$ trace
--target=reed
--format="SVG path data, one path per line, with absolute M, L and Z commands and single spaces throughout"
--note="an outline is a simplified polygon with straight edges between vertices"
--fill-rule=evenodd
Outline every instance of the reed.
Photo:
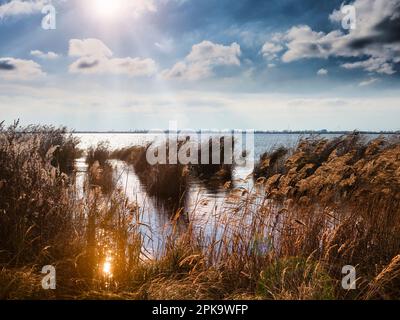
M 145 187 L 150 196 L 153 196 L 163 200 L 170 199 L 174 202 L 181 202 L 188 187 L 188 179 L 196 177 L 207 187 L 211 190 L 217 189 L 232 179 L 233 164 L 229 164 L 229 161 L 225 161 L 225 137 L 220 137 L 219 142 L 220 146 L 219 150 L 213 150 L 212 145 L 213 140 L 211 138 L 207 141 L 199 145 L 197 157 L 200 163 L 194 164 L 183 165 L 179 163 L 175 164 L 170 164 L 169 153 L 169 142 L 166 145 L 167 164 L 159 164 L 151 165 L 148 163 L 146 155 L 152 143 L 142 146 L 133 146 L 113 151 L 109 157 L 124 161 L 133 166 L 142 183 Z M 177 147 L 177 153 L 189 142 L 189 138 L 178 140 Z M 203 147 L 208 151 L 207 163 L 201 163 Z M 217 155 L 220 160 L 220 164 L 213 164 L 213 157 L 214 153 L 218 153 Z M 234 142 L 232 138 L 227 144 L 231 144 L 233 154 Z
M 86 161 L 89 169 L 88 172 L 89 187 L 92 188 L 100 187 L 104 194 L 109 194 L 115 189 L 116 183 L 114 176 L 113 169 L 112 165 L 108 162 L 111 157 L 111 153 L 106 143 L 101 142 L 95 147 L 91 147 L 87 150 Z
M 199 199 L 192 212 L 183 212 L 181 208 L 173 209 L 161 243 L 157 242 L 143 216 L 145 204 L 131 203 L 114 183 L 108 191 L 87 179 L 84 197 L 78 198 L 75 192 L 73 177 L 62 173 L 61 167 L 53 162 L 55 146 L 50 143 L 46 152 L 40 147 L 52 140 L 43 129 L 41 133 L 20 134 L 16 127 L 0 129 L 0 298 L 8 299 L 270 299 L 398 299 L 400 231 L 400 145 L 398 137 L 366 140 L 357 133 L 331 140 L 314 137 L 300 141 L 294 150 L 278 149 L 263 156 L 254 188 L 249 190 L 231 188 L 227 192 L 226 201 L 212 212 L 203 223 L 209 226 L 207 233 L 196 222 L 199 207 L 208 199 Z M 119 158 L 132 164 L 137 172 L 159 180 L 156 189 L 168 188 L 160 180 L 180 185 L 177 179 L 187 169 L 175 166 L 171 174 L 168 167 L 150 166 L 144 161 L 146 146 L 110 152 L 91 150 L 90 166 L 106 166 L 109 158 Z M 53 292 L 41 290 L 39 266 L 49 264 L 57 266 L 57 289 Z M 357 289 L 352 292 L 341 287 L 343 265 L 354 265 L 357 271 Z M 153 243 L 157 250 L 150 252 L 145 244 Z M 183 225 L 180 217 L 184 214 L 190 218 Z
M 221 182 L 223 184 L 228 181 L 232 180 L 233 159 L 225 159 L 225 153 L 229 150 L 232 156 L 234 152 L 234 142 L 233 138 L 227 137 L 220 137 L 216 139 L 219 143 L 219 146 L 218 150 L 213 150 L 213 140 L 211 137 L 209 140 L 202 143 L 199 149 L 198 158 L 202 160 L 202 150 L 206 150 L 209 152 L 206 152 L 207 163 L 199 162 L 199 164 L 191 166 L 192 170 L 195 175 L 201 179 L 206 180 L 212 180 Z M 214 157 L 219 159 L 219 163 L 214 163 Z
M 16 123 L 8 128 L 0 127 L 0 213 L 0 236 L 1 242 L 0 261 L 16 266 L 20 266 L 30 262 L 44 261 L 53 256 L 63 255 L 67 251 L 65 247 L 72 236 L 71 222 L 72 218 L 70 214 L 73 204 L 69 188 L 73 180 L 73 176 L 67 176 L 62 170 L 69 168 L 71 162 L 77 155 L 75 147 L 77 141 L 64 135 L 64 129 L 57 130 L 53 128 L 44 127 L 40 128 L 36 127 L 20 128 Z M 63 153 L 67 159 L 58 159 Z
M 99 142 L 96 147 L 90 147 L 87 151 L 86 159 L 86 163 L 90 166 L 94 164 L 97 161 L 100 166 L 104 166 L 106 163 L 108 159 L 110 159 L 111 154 L 108 147 L 107 143 L 103 142 Z
M 171 209 L 172 210 L 177 210 L 182 206 L 183 198 L 188 186 L 187 175 L 187 166 L 180 164 L 169 164 L 169 144 L 166 144 L 167 164 L 160 164 L 150 165 L 147 159 L 146 154 L 152 145 L 151 143 L 144 146 L 136 146 L 114 151 L 111 156 L 132 165 L 136 173 L 149 196 L 154 198 Z M 183 141 L 179 141 L 178 148 L 182 147 Z

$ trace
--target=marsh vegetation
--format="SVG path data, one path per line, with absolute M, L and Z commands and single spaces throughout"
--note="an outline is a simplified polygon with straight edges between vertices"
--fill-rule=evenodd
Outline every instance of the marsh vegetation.
M 332 139 L 313 137 L 303 139 L 293 148 L 280 146 L 263 154 L 253 173 L 254 183 L 251 188 L 236 187 L 231 181 L 233 166 L 169 165 L 149 165 L 144 156 L 149 145 L 110 150 L 104 143 L 85 151 L 88 168 L 85 176 L 83 195 L 78 195 L 74 160 L 82 157 L 78 140 L 64 130 L 48 127 L 21 128 L 16 124 L 7 128 L 0 126 L 0 299 L 298 299 L 398 299 L 400 279 L 400 140 L 398 136 L 385 137 L 369 140 L 356 133 Z M 112 164 L 113 158 L 122 161 L 135 171 L 149 196 L 167 204 L 168 226 L 157 251 L 149 252 L 144 244 L 152 240 L 151 229 L 143 219 L 145 204 L 128 198 L 118 182 Z M 207 187 L 210 180 L 225 187 L 224 205 L 211 209 L 214 220 L 205 230 L 194 223 L 196 214 L 208 199 L 200 199 L 190 211 L 185 204 L 188 179 L 201 179 Z M 40 269 L 45 265 L 54 265 L 57 270 L 57 290 L 42 290 Z M 341 285 L 343 265 L 355 265 L 357 272 L 357 290 L 344 290 Z

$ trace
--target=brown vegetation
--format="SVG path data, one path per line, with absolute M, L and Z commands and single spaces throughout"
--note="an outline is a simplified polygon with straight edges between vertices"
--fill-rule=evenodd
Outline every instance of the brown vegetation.
M 44 127 L 37 131 L 37 127 L 24 128 L 25 133 L 21 133 L 17 123 L 7 129 L 0 126 L 0 235 L 1 242 L 0 253 L 0 262 L 15 266 L 22 266 L 27 263 L 49 261 L 54 255 L 62 255 L 67 251 L 68 239 L 74 235 L 71 227 L 73 202 L 68 188 L 74 178 L 66 175 L 63 171 L 70 172 L 74 158 L 77 156 L 76 147 L 77 141 L 70 136 L 66 135 L 64 129 L 59 130 L 49 127 Z M 66 158 L 59 159 L 60 155 Z
M 355 133 L 330 140 L 315 137 L 302 140 L 285 162 L 279 173 L 270 171 L 270 175 L 265 176 L 265 186 L 268 198 L 282 201 L 281 217 L 280 246 L 281 254 L 285 256 L 306 256 L 311 254 L 337 273 L 343 265 L 352 265 L 357 267 L 361 291 L 366 290 L 368 294 L 360 293 L 359 297 L 372 297 L 370 286 L 376 286 L 378 273 L 384 270 L 392 270 L 394 275 L 397 269 L 387 267 L 400 251 L 400 141 L 398 137 L 386 138 L 382 137 L 369 141 Z M 382 284 L 393 285 L 393 282 L 380 282 Z M 390 290 L 387 286 L 384 291 Z
M 153 144 L 148 144 L 145 146 L 136 146 L 114 151 L 111 155 L 112 158 L 118 159 L 126 162 L 132 165 L 136 173 L 149 196 L 154 197 L 160 202 L 169 207 L 173 210 L 177 210 L 182 204 L 183 199 L 187 186 L 187 174 L 186 176 L 187 166 L 180 164 L 160 164 L 150 165 L 146 157 L 147 151 Z M 167 143 L 166 152 L 167 156 L 169 153 L 169 146 Z M 182 144 L 184 142 L 179 142 L 178 149 Z
M 100 187 L 104 194 L 110 194 L 114 190 L 116 183 L 113 173 L 113 169 L 111 165 L 108 161 L 110 157 L 110 151 L 105 143 L 100 142 L 95 148 L 91 147 L 87 150 L 86 162 L 88 165 L 88 175 L 89 185 L 91 188 Z
M 219 209 L 216 222 L 206 234 L 190 221 L 183 230 L 177 226 L 181 211 L 173 212 L 170 232 L 166 233 L 159 251 L 151 254 L 143 247 L 144 239 L 143 228 L 149 228 L 143 223 L 141 206 L 126 199 L 122 191 L 114 186 L 107 195 L 99 186 L 87 187 L 84 199 L 76 199 L 73 177 L 63 174 L 60 165 L 55 165 L 53 153 L 56 149 L 50 142 L 45 153 L 40 147 L 50 140 L 46 132 L 24 135 L 18 133 L 17 126 L 6 129 L 0 127 L 0 299 L 69 299 L 366 299 L 398 299 L 400 236 L 399 184 L 400 170 L 400 144 L 397 138 L 381 138 L 368 142 L 356 134 L 330 140 L 314 138 L 301 141 L 296 149 L 286 152 L 272 153 L 271 160 L 265 154 L 254 190 L 230 190 L 227 203 Z M 156 167 L 149 169 L 144 161 L 146 148 L 137 147 L 106 156 L 120 158 L 134 165 L 135 170 L 160 177 L 166 168 Z M 47 291 L 40 288 L 40 268 L 47 263 L 57 267 L 57 291 Z M 343 265 L 354 265 L 357 271 L 357 290 L 349 291 L 341 287 Z M 106 164 L 101 152 L 93 152 L 92 166 Z M 179 185 L 175 172 L 165 180 Z M 113 261 L 106 270 L 106 261 Z

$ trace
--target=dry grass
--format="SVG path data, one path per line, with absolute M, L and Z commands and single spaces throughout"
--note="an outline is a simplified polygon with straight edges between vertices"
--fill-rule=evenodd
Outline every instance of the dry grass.
M 44 292 L 41 286 L 41 282 L 42 278 L 33 268 L 22 268 L 20 269 L 4 269 L 0 270 L 0 300 L 4 300 L 37 299 L 50 299 L 54 298 L 54 293 L 50 291 Z
M 286 161 L 284 172 L 266 176 L 266 191 L 268 197 L 282 202 L 279 237 L 280 241 L 279 251 L 281 256 L 306 256 L 312 253 L 315 258 L 326 266 L 331 275 L 339 280 L 338 270 L 345 265 L 356 266 L 359 278 L 359 286 L 358 297 L 373 297 L 372 293 L 364 296 L 363 291 L 368 289 L 369 284 L 400 251 L 400 145 L 398 137 L 386 138 L 381 137 L 367 142 L 358 133 L 330 140 L 315 138 L 302 140 Z
M 95 147 L 91 147 L 87 150 L 86 161 L 88 165 L 88 179 L 89 187 L 93 189 L 98 187 L 101 188 L 102 192 L 107 195 L 111 194 L 114 189 L 115 189 L 116 183 L 113 172 L 113 169 L 111 165 L 108 161 L 111 157 L 111 153 L 106 143 L 101 142 Z
M 400 255 L 395 256 L 386 268 L 384 268 L 371 282 L 368 286 L 368 288 L 364 298 L 368 299 L 399 299 L 398 294 L 399 294 L 398 289 L 400 286 Z
M 267 177 L 271 177 L 277 174 L 282 174 L 286 173 L 285 162 L 287 159 L 289 152 L 288 148 L 283 147 L 279 147 L 279 148 L 270 153 L 268 151 L 261 156 L 260 161 L 255 168 L 253 174 L 255 178 Z
M 54 154 L 59 149 L 66 150 L 70 147 L 64 147 L 64 143 L 68 146 L 76 143 L 74 139 L 63 136 L 62 130 L 42 128 L 41 132 L 21 133 L 17 129 L 17 124 L 7 129 L 0 128 L 0 237 L 1 241 L 0 256 L 0 262 L 15 266 L 20 266 L 32 262 L 45 262 L 55 256 L 59 256 L 68 251 L 66 247 L 73 234 L 71 226 L 73 201 L 69 192 L 69 188 L 74 178 L 63 173 L 57 159 L 60 154 Z M 73 149 L 67 159 L 71 159 L 76 155 Z
M 104 142 L 100 142 L 96 147 L 90 147 L 87 151 L 86 159 L 86 163 L 90 166 L 92 166 L 97 161 L 100 166 L 104 166 L 111 155 L 108 145 Z
M 259 178 L 253 190 L 231 190 L 206 234 L 191 218 L 183 230 L 179 225 L 180 212 L 172 212 L 171 229 L 165 236 L 160 251 L 151 257 L 143 248 L 144 236 L 141 206 L 126 199 L 123 192 L 114 186 L 107 192 L 97 185 L 86 188 L 84 199 L 77 199 L 73 191 L 73 178 L 63 174 L 53 161 L 54 146 L 50 145 L 44 155 L 40 148 L 47 133 L 19 135 L 14 128 L 0 130 L 0 264 L 0 296 L 4 299 L 52 299 L 323 299 L 398 299 L 400 235 L 399 187 L 400 183 L 400 144 L 397 138 L 390 139 L 380 138 L 367 143 L 356 134 L 332 140 L 314 138 L 301 141 L 297 148 L 288 152 L 284 150 L 264 156 L 262 168 L 257 174 Z M 148 168 L 143 159 L 146 148 L 121 150 L 111 155 L 93 150 L 92 167 L 106 165 L 108 157 L 116 157 L 133 164 L 136 170 L 179 185 L 183 169 L 164 176 L 165 168 Z M 53 292 L 41 290 L 39 266 L 50 264 L 57 266 L 57 290 Z M 340 287 L 343 265 L 355 265 L 357 272 L 357 291 L 347 291 Z M 107 278 L 102 271 L 104 262 L 112 258 L 112 278 Z M 166 188 L 161 182 L 157 188 Z

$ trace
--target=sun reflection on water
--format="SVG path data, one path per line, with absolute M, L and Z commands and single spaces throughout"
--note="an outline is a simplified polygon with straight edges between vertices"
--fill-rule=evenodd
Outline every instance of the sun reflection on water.
M 103 266 L 102 270 L 104 275 L 108 277 L 112 277 L 112 261 L 111 257 L 107 257 L 104 263 L 103 262 Z

